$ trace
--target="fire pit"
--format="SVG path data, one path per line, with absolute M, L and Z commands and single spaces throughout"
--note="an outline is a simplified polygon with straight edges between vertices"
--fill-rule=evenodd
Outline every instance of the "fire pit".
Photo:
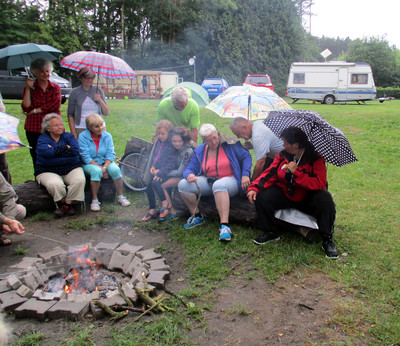
M 13 272 L 4 277 L 0 278 L 0 307 L 6 311 L 14 311 L 17 318 L 33 317 L 39 320 L 65 318 L 72 320 L 79 320 L 90 311 L 97 318 L 103 317 L 104 313 L 93 301 L 99 302 L 103 306 L 113 307 L 126 305 L 126 298 L 133 302 L 137 302 L 137 295 L 135 289 L 149 289 L 153 291 L 164 288 L 165 280 L 169 278 L 170 269 L 163 258 L 152 249 L 145 250 L 142 246 L 114 243 L 100 243 L 93 247 L 90 243 L 71 247 L 67 250 L 58 247 L 47 253 L 38 254 L 38 258 L 26 257 L 19 263 L 10 267 Z

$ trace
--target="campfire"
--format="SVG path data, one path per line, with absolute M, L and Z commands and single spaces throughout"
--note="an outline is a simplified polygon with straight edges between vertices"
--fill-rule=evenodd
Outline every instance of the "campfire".
M 169 278 L 169 267 L 163 258 L 152 249 L 144 250 L 142 246 L 113 243 L 100 243 L 93 247 L 91 244 L 84 244 L 65 250 L 59 247 L 48 253 L 38 254 L 38 258 L 26 257 L 18 264 L 9 268 L 15 272 L 4 278 L 0 278 L 0 297 L 1 307 L 7 311 L 14 311 L 17 318 L 32 317 L 40 320 L 62 318 L 78 320 L 90 311 L 98 319 L 106 313 L 117 319 L 127 315 L 129 311 L 135 312 L 164 311 L 169 309 L 161 302 L 166 297 L 152 298 L 158 294 L 157 290 L 164 289 L 165 280 Z

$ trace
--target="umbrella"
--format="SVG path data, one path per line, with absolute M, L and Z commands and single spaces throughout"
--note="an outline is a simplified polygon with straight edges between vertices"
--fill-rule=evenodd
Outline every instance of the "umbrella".
M 89 51 L 79 51 L 64 57 L 60 62 L 60 66 L 77 71 L 86 66 L 91 68 L 93 72 L 103 77 L 112 79 L 125 78 L 134 78 L 135 73 L 131 67 L 122 59 L 108 54 Z
M 357 161 L 357 159 L 353 152 L 347 139 L 341 130 L 330 125 L 325 119 L 315 112 L 304 110 L 294 110 L 290 111 L 276 111 L 270 112 L 269 117 L 263 122 L 267 127 L 279 137 L 282 130 L 290 126 L 295 126 L 301 128 L 307 135 L 309 140 L 314 146 L 317 152 L 321 154 L 327 162 L 339 167 Z
M 20 120 L 6 113 L 0 112 L 0 154 L 16 149 L 22 146 L 28 147 L 21 143 L 17 131 L 17 127 Z
M 263 119 L 267 117 L 270 111 L 284 109 L 292 109 L 285 101 L 274 92 L 268 88 L 248 85 L 242 86 L 234 86 L 229 88 L 222 93 L 209 103 L 206 107 L 224 118 L 246 117 L 249 120 Z
M 47 59 L 51 61 L 58 60 L 59 56 L 62 52 L 54 47 L 47 45 L 38 44 L 30 43 L 24 44 L 18 44 L 9 46 L 0 50 L 0 69 L 4 70 L 8 70 L 22 68 L 30 65 L 31 61 L 32 61 L 38 58 L 43 58 Z
M 165 91 L 162 99 L 167 98 L 165 97 L 169 96 L 173 89 L 177 87 L 183 87 L 187 89 L 191 95 L 191 98 L 195 100 L 199 106 L 199 107 L 203 107 L 207 105 L 210 101 L 208 93 L 205 89 L 198 84 L 197 83 L 189 82 L 181 82 L 175 86 L 170 88 Z

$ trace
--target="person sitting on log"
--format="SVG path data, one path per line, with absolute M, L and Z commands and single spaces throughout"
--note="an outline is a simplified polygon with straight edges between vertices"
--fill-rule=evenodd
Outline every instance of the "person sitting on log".
M 114 163 L 115 155 L 113 140 L 112 135 L 104 130 L 104 121 L 101 115 L 97 114 L 91 114 L 86 117 L 86 127 L 88 128 L 79 135 L 80 156 L 83 163 L 83 169 L 86 174 L 90 176 L 90 184 L 92 196 L 92 201 L 90 207 L 91 211 L 100 211 L 100 203 L 98 199 L 98 191 L 100 187 L 101 178 L 106 178 L 111 177 L 114 183 L 117 192 L 118 202 L 122 206 L 127 207 L 131 204 L 123 194 L 123 183 L 121 171 L 117 164 Z
M 262 173 L 248 188 L 247 196 L 250 203 L 254 203 L 258 216 L 259 227 L 263 233 L 253 241 L 259 245 L 279 240 L 280 236 L 275 224 L 274 212 L 279 209 L 295 208 L 308 214 L 315 216 L 322 239 L 322 247 L 327 257 L 334 258 L 339 256 L 332 238 L 333 234 L 336 211 L 332 197 L 327 190 L 327 178 L 325 161 L 320 154 L 316 152 L 313 146 L 308 140 L 307 136 L 300 128 L 292 126 L 283 130 L 281 134 L 284 150 L 276 156 L 271 166 Z
M 183 178 L 183 171 L 186 167 L 190 159 L 193 154 L 193 149 L 190 144 L 191 136 L 185 128 L 177 127 L 172 130 L 171 141 L 173 146 L 178 152 L 178 168 L 169 172 L 167 175 L 167 180 L 161 185 L 164 190 L 166 198 L 168 203 L 169 213 L 166 217 L 159 219 L 159 222 L 165 222 L 175 220 L 179 217 L 178 216 L 175 211 L 172 204 L 170 195 L 169 190 L 178 186 L 179 181 Z
M 250 177 L 252 162 L 252 158 L 249 152 L 241 145 L 239 141 L 228 143 L 212 124 L 205 124 L 201 126 L 199 133 L 202 138 L 204 143 L 196 148 L 192 157 L 183 173 L 184 178 L 178 183 L 178 189 L 181 194 L 183 200 L 192 215 L 184 226 L 185 230 L 199 225 L 205 221 L 197 206 L 197 195 L 201 192 L 202 196 L 213 195 L 220 219 L 219 238 L 220 241 L 227 242 L 231 240 L 231 231 L 229 223 L 230 197 L 236 195 L 240 192 L 245 192 L 250 183 Z
M 81 166 L 79 147 L 78 142 L 72 134 L 65 131 L 64 122 L 60 115 L 54 113 L 50 113 L 45 116 L 42 122 L 42 134 L 38 140 L 36 150 L 36 159 L 35 172 L 36 180 L 40 185 L 44 186 L 53 199 L 56 204 L 57 208 L 55 213 L 56 217 L 62 217 L 66 215 L 76 215 L 75 204 L 82 203 L 84 199 L 85 176 Z
M 171 132 L 174 127 L 172 123 L 168 120 L 162 120 L 157 123 L 156 132 L 157 139 L 155 145 L 152 157 L 150 158 L 151 162 L 150 175 L 151 179 L 146 189 L 146 193 L 149 201 L 149 210 L 142 219 L 143 222 L 147 222 L 159 215 L 160 219 L 166 218 L 169 213 L 168 201 L 164 190 L 161 185 L 165 181 L 167 180 L 167 176 L 172 170 L 177 168 L 177 159 L 178 153 L 171 142 Z M 156 193 L 161 202 L 161 206 L 157 213 L 156 208 L 156 200 L 155 193 Z
M 0 233 L 15 234 L 24 234 L 24 228 L 22 224 L 16 220 L 21 220 L 25 217 L 26 213 L 25 207 L 21 205 L 16 203 L 16 201 L 18 198 L 12 186 L 8 183 L 0 171 L 0 222 L 1 226 Z M 11 240 L 0 236 L 0 245 L 7 245 L 11 244 Z

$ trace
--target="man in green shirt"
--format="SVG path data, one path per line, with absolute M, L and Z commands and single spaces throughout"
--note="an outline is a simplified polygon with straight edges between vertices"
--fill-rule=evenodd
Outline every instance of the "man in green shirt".
M 158 106 L 157 115 L 157 122 L 165 119 L 171 121 L 174 126 L 184 127 L 190 130 L 192 140 L 197 144 L 198 136 L 198 127 L 200 124 L 200 116 L 199 107 L 195 100 L 189 97 L 189 92 L 186 88 L 178 87 L 172 91 L 170 96 L 162 100 Z

